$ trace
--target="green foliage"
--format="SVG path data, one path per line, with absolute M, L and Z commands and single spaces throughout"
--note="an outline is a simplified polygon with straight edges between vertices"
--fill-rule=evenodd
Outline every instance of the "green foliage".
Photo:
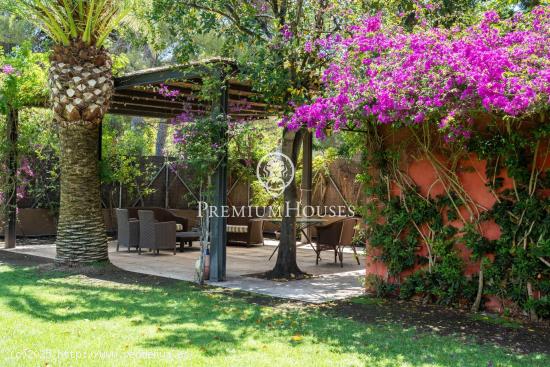
M 426 2 L 422 2 L 410 0 L 366 0 L 364 6 L 366 11 L 373 15 L 381 11 L 388 20 L 392 22 L 403 26 L 411 30 L 423 20 L 429 22 L 431 26 L 438 26 L 449 27 L 458 24 L 471 24 L 480 10 L 478 6 L 483 1 L 475 0 L 433 0 Z
M 100 168 L 101 180 L 102 184 L 121 184 L 127 189 L 130 196 L 134 196 L 139 193 L 143 195 L 147 195 L 152 193 L 151 189 L 146 186 L 154 174 L 152 165 L 143 164 L 143 158 L 152 154 L 152 148 L 151 141 L 154 141 L 154 129 L 149 125 L 145 123 L 137 124 L 132 125 L 130 119 L 125 117 L 108 115 L 103 122 L 102 147 L 102 159 Z
M 15 46 L 23 44 L 27 40 L 34 35 L 35 35 L 30 24 L 23 19 L 19 19 L 13 14 L 0 12 L 0 28 L 2 31 L 0 34 L 0 44 L 4 45 L 7 51 L 11 51 L 11 46 Z M 35 39 L 32 41 L 40 41 Z M 41 42 L 37 42 L 38 46 Z
M 496 249 L 495 242 L 489 240 L 485 237 L 476 229 L 474 225 L 470 223 L 465 226 L 462 231 L 463 235 L 462 240 L 467 247 L 473 252 L 471 256 L 473 260 L 477 260 L 482 259 L 485 254 L 489 253 L 493 253 Z
M 263 95 L 269 102 L 286 107 L 289 101 L 300 103 L 314 95 L 313 89 L 318 85 L 319 67 L 327 61 L 317 58 L 304 50 L 305 43 L 333 33 L 343 29 L 360 15 L 361 5 L 357 2 L 340 2 L 331 0 L 315 2 L 289 1 L 283 3 L 263 1 L 227 0 L 184 1 L 154 0 L 152 16 L 148 19 L 154 28 L 168 30 L 173 38 L 181 41 L 170 46 L 179 61 L 185 61 L 199 57 L 204 51 L 204 44 L 208 35 L 215 34 L 222 43 L 216 47 L 222 56 L 231 57 L 237 60 L 242 75 L 252 82 L 255 90 Z
M 463 275 L 464 265 L 455 249 L 457 242 L 456 236 L 457 232 L 456 228 L 443 224 L 442 213 L 444 208 L 448 207 L 448 201 L 443 197 L 432 199 L 423 198 L 417 191 L 406 191 L 401 197 L 392 197 L 390 201 L 385 202 L 382 208 L 375 217 L 377 221 L 368 223 L 368 242 L 370 247 L 381 251 L 378 259 L 386 265 L 391 276 L 399 277 L 402 272 L 422 265 L 429 264 L 429 270 L 419 270 L 407 277 L 401 286 L 399 294 L 400 298 L 409 298 L 416 294 L 420 294 L 434 302 L 445 304 L 455 304 L 464 299 L 472 299 L 470 283 Z M 430 248 L 428 256 L 419 256 L 419 249 L 426 246 Z M 429 235 L 419 235 L 419 228 L 429 228 Z M 381 222 L 380 217 L 385 218 Z
M 207 176 L 211 174 L 221 162 L 222 157 L 226 155 L 227 146 L 224 140 L 226 121 L 221 114 L 214 117 L 208 117 L 187 122 L 183 122 L 178 128 L 180 135 L 186 137 L 185 141 L 180 142 L 177 147 L 181 164 L 196 173 L 199 181 L 205 182 Z
M 17 12 L 22 18 L 27 19 L 43 30 L 57 43 L 68 46 L 72 40 L 80 40 L 86 44 L 101 47 L 113 29 L 117 26 L 131 10 L 132 0 L 106 0 L 96 1 L 74 0 L 12 0 L 13 10 Z
M 385 281 L 381 276 L 370 274 L 365 277 L 364 282 L 365 287 L 368 289 L 374 290 L 375 294 L 375 297 L 379 298 L 382 297 L 388 297 L 394 295 L 398 289 L 396 285 Z
M 33 175 L 33 169 L 30 165 L 32 159 L 38 168 L 42 168 L 46 165 L 40 164 L 40 157 L 30 154 L 24 155 L 30 151 L 35 152 L 21 142 L 16 146 L 6 137 L 10 126 L 15 126 L 15 132 L 19 128 L 29 126 L 23 123 L 30 114 L 23 115 L 21 110 L 27 107 L 36 106 L 45 103 L 47 97 L 46 78 L 47 68 L 46 55 L 32 52 L 30 44 L 26 42 L 15 48 L 9 53 L 5 53 L 0 46 L 0 115 L 3 115 L 0 122 L 0 169 L 7 173 L 6 158 L 14 154 L 20 168 L 13 177 L 3 173 L 0 177 L 0 206 L 6 204 L 10 200 L 3 195 L 13 198 L 15 194 L 20 198 L 26 193 Z M 41 149 L 38 141 L 33 141 L 37 150 Z M 24 130 L 21 135 L 28 138 Z M 8 121 L 8 116 L 13 116 L 12 120 Z M 31 113 L 31 117 L 36 116 Z
M 59 174 L 60 170 L 59 163 L 60 148 L 58 136 L 52 122 L 52 112 L 49 110 L 34 108 L 32 109 L 25 109 L 21 112 L 20 117 L 18 144 L 18 152 L 21 159 L 26 161 L 34 175 L 27 184 L 27 196 L 31 201 L 26 204 L 35 207 L 48 209 L 56 213 L 59 207 Z
M 387 221 L 385 223 L 371 222 L 367 221 L 367 225 L 370 230 L 368 241 L 370 247 L 374 248 L 378 248 L 382 250 L 379 260 L 385 263 L 388 268 L 390 275 L 397 275 L 406 269 L 413 267 L 415 263 L 415 254 L 418 244 L 418 240 L 410 220 L 410 216 L 401 204 L 398 198 L 394 198 L 387 203 L 379 214 Z
M 266 120 L 264 121 L 258 121 L 251 124 L 238 122 L 234 124 L 228 145 L 229 149 L 229 163 L 230 171 L 236 179 L 238 176 L 240 182 L 245 182 L 251 184 L 251 203 L 255 206 L 263 206 L 276 205 L 280 200 L 275 200 L 265 189 L 257 179 L 256 172 L 257 163 L 263 156 L 276 150 L 280 144 L 282 134 L 275 120 Z
M 130 63 L 130 61 L 127 55 L 123 53 L 120 54 L 112 56 L 112 74 L 115 76 L 123 75 L 127 68 Z
M 546 295 L 538 299 L 528 299 L 524 307 L 529 310 L 533 310 L 539 317 L 546 319 L 550 319 L 550 296 Z
M 47 75 L 48 63 L 46 54 L 32 52 L 30 43 L 26 42 L 17 47 L 9 54 L 5 54 L 0 46 L 0 67 L 10 66 L 15 70 L 11 73 L 4 73 L 0 72 L 0 114 L 7 114 L 8 109 L 20 109 L 24 107 L 34 106 L 38 106 L 45 103 L 48 97 L 47 90 Z
M 17 154 L 18 166 L 22 168 L 17 178 L 17 186 L 21 196 L 26 195 L 18 201 L 23 201 L 23 205 L 49 209 L 56 213 L 59 203 L 59 143 L 57 135 L 51 124 L 52 119 L 51 111 L 37 108 L 26 108 L 20 111 L 19 117 Z M 8 148 L 7 139 L 0 139 L 0 166 L 4 161 L 4 157 Z M 4 117 L 0 114 L 0 135 L 5 136 L 6 122 Z M 0 182 L 3 188 L 7 183 L 5 175 L 0 175 Z
M 536 168 L 538 158 L 548 157 L 548 140 L 550 123 L 543 123 L 532 129 L 512 129 L 505 123 L 504 127 L 497 125 L 487 133 L 489 138 L 478 137 L 471 142 L 469 148 L 488 161 L 486 173 L 488 177 L 494 177 L 488 185 L 494 190 L 498 190 L 499 200 L 485 216 L 492 219 L 499 225 L 501 232 L 500 239 L 493 241 L 474 241 L 474 255 L 478 257 L 487 254 L 494 254 L 494 261 L 487 263 L 486 280 L 488 293 L 512 300 L 523 309 L 535 311 L 540 317 L 547 317 L 548 313 L 545 308 L 548 304 L 550 276 L 550 267 L 546 259 L 550 259 L 550 197 L 544 193 L 548 188 L 549 169 Z M 540 291 L 543 295 L 539 300 L 528 296 L 526 289 L 529 283 L 535 291 Z M 514 181 L 513 187 L 504 189 L 502 175 L 505 171 Z

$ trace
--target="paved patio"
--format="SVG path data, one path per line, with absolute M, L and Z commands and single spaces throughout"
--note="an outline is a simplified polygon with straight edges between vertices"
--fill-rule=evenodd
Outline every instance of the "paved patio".
M 276 282 L 249 276 L 272 269 L 276 260 L 276 255 L 269 261 L 269 257 L 277 245 L 277 241 L 271 240 L 266 240 L 266 246 L 254 246 L 249 248 L 237 246 L 227 246 L 227 282 L 210 282 L 209 284 L 222 287 L 247 291 L 282 298 L 298 300 L 314 303 L 320 303 L 357 296 L 363 294 L 363 288 L 360 283 L 360 277 L 364 275 L 364 260 L 358 266 L 350 252 L 344 254 L 344 268 L 333 262 L 334 256 L 332 252 L 322 252 L 322 260 L 319 265 L 315 265 L 315 252 L 308 246 L 299 246 L 297 252 L 298 264 L 302 270 L 315 276 L 309 279 L 286 282 Z M 109 243 L 109 254 L 111 262 L 116 266 L 128 271 L 160 276 L 188 281 L 194 281 L 195 271 L 195 263 L 199 255 L 198 242 L 192 248 L 186 247 L 184 252 L 178 252 L 175 256 L 169 251 L 162 252 L 158 256 L 145 252 L 139 255 L 134 251 L 128 253 L 126 249 L 116 252 L 116 241 Z M 54 259 L 55 255 L 55 245 L 51 243 L 20 246 L 8 251 Z M 4 245 L 0 241 L 0 249 Z

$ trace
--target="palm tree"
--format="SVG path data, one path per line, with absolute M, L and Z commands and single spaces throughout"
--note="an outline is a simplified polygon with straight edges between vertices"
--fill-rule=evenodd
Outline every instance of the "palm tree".
M 113 91 L 113 80 L 111 72 L 111 60 L 104 44 L 111 31 L 123 20 L 130 8 L 129 0 L 14 0 L 16 10 L 26 19 L 30 20 L 49 35 L 55 43 L 51 57 L 49 81 L 54 118 L 59 127 L 61 150 L 61 188 L 60 211 L 56 247 L 56 263 L 70 266 L 108 260 L 107 241 L 101 208 L 98 156 L 98 138 L 101 121 L 108 108 Z

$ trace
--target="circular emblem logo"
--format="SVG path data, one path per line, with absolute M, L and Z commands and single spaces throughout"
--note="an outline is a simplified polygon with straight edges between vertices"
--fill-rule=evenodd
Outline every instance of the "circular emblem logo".
M 274 152 L 266 155 L 261 158 L 257 166 L 257 176 L 259 181 L 269 194 L 274 197 L 282 195 L 286 187 L 288 187 L 294 178 L 295 172 L 295 168 L 291 159 L 285 154 L 278 152 Z

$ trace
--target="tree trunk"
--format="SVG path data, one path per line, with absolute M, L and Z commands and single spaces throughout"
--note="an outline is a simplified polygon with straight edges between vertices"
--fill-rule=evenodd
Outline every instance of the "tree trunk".
M 101 121 L 108 108 L 113 89 L 113 82 L 111 72 L 111 61 L 105 50 L 86 45 L 76 40 L 70 46 L 56 46 L 52 55 L 52 65 L 50 71 L 50 84 L 55 120 L 60 127 L 59 131 L 61 148 L 61 187 L 60 210 L 56 248 L 57 248 L 56 263 L 73 266 L 101 261 L 108 261 L 108 245 L 101 207 L 98 153 L 98 141 Z
M 17 210 L 17 150 L 18 128 L 18 111 L 9 106 L 7 121 L 7 137 L 8 143 L 7 172 L 8 176 L 6 184 L 5 199 L 5 204 L 6 208 L 5 215 L 5 248 L 14 248 L 16 245 L 16 222 L 17 218 L 16 214 Z
M 296 258 L 296 210 L 292 210 L 297 207 L 297 190 L 294 178 L 291 183 L 284 191 L 284 197 L 283 216 L 281 226 L 281 233 L 277 259 L 274 269 L 267 273 L 267 277 L 273 279 L 280 278 L 293 279 L 302 277 L 305 274 L 298 266 Z M 295 132 L 284 130 L 283 134 L 282 153 L 290 157 L 296 168 L 298 157 L 302 141 L 302 130 Z
M 61 187 L 60 210 L 57 243 L 57 262 L 70 265 L 108 260 L 107 241 L 100 202 L 100 189 L 97 139 L 99 132 L 99 125 L 85 122 L 74 122 L 60 129 L 61 157 Z
M 164 156 L 165 154 L 164 150 L 165 150 L 167 134 L 168 130 L 168 125 L 163 122 L 162 122 L 158 124 L 157 134 L 156 138 L 155 153 L 156 156 Z
M 481 259 L 480 266 L 478 284 L 478 289 L 477 293 L 476 298 L 471 308 L 471 311 L 475 313 L 479 311 L 483 294 L 484 282 L 483 261 Z
M 531 282 L 527 282 L 527 287 L 528 299 L 531 300 L 534 298 L 533 291 L 532 283 Z M 538 316 L 535 310 L 534 309 L 530 309 L 529 314 L 531 322 L 532 321 L 538 321 Z

